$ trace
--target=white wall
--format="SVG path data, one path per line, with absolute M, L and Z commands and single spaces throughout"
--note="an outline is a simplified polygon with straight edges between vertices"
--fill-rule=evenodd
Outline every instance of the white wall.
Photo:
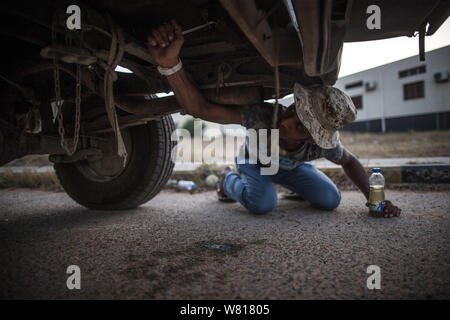
M 384 117 L 388 118 L 439 112 L 446 111 L 450 111 L 450 82 L 440 83 L 436 83 L 433 76 L 435 72 L 444 71 L 450 71 L 450 46 L 427 52 L 425 56 L 427 60 L 420 62 L 418 56 L 412 57 L 391 63 L 344 77 L 339 78 L 335 86 L 351 96 L 362 95 L 363 109 L 358 110 L 357 121 L 365 120 L 378 119 L 382 118 L 384 112 Z M 423 98 L 408 100 L 403 100 L 403 84 L 421 81 L 422 79 L 425 83 L 425 97 Z M 362 80 L 365 83 L 369 81 L 377 81 L 377 89 L 373 91 L 365 91 L 365 86 L 346 90 L 344 85 Z M 407 69 L 422 65 L 426 65 L 426 73 L 419 74 L 399 79 L 398 72 Z

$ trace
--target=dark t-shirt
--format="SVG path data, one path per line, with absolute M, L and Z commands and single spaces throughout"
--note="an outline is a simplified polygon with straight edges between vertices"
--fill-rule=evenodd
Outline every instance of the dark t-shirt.
M 326 158 L 334 163 L 338 163 L 342 157 L 343 152 L 343 148 L 340 141 L 336 147 L 332 149 L 324 149 L 315 144 L 305 141 L 301 148 L 295 151 L 291 152 L 284 150 L 280 147 L 280 157 L 279 161 L 281 169 L 290 170 L 303 163 L 304 162 L 322 158 Z M 248 129 L 271 129 L 273 109 L 273 104 L 267 103 L 262 104 L 242 105 L 240 108 L 242 119 L 242 125 Z M 249 150 L 248 145 L 248 141 L 246 138 L 246 144 L 241 147 L 241 151 L 238 160 L 244 157 L 247 158 L 252 155 L 252 150 Z M 281 106 L 277 113 L 279 117 L 285 108 L 285 107 Z M 256 158 L 257 151 L 255 151 L 255 157 Z

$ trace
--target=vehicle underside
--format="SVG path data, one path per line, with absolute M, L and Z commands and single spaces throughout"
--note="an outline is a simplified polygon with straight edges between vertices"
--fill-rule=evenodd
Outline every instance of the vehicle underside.
M 175 128 L 170 114 L 184 111 L 173 96 L 158 99 L 156 93 L 172 91 L 169 84 L 158 71 L 147 49 L 147 37 L 153 28 L 172 19 L 177 21 L 187 33 L 181 56 L 185 68 L 195 84 L 209 100 L 217 103 L 234 105 L 254 103 L 291 93 L 295 81 L 307 86 L 333 85 L 338 77 L 343 43 L 349 42 L 418 35 L 418 46 L 423 53 L 423 37 L 433 34 L 450 14 L 450 1 L 438 0 L 359 1 L 345 0 L 245 0 L 192 0 L 188 1 L 166 0 L 100 0 L 91 2 L 69 1 L 8 1 L 2 4 L 2 18 L 0 32 L 4 53 L 0 75 L 0 166 L 28 154 L 49 154 L 61 184 L 72 198 L 86 207 L 98 209 L 123 209 L 132 208 L 146 202 L 156 195 L 171 175 L 174 164 L 170 153 L 177 143 L 170 138 Z M 381 29 L 367 29 L 368 7 L 374 3 L 381 9 Z M 69 30 L 67 22 L 71 14 L 67 10 L 73 4 L 80 8 L 81 29 Z M 114 72 L 117 65 L 129 69 L 132 73 Z

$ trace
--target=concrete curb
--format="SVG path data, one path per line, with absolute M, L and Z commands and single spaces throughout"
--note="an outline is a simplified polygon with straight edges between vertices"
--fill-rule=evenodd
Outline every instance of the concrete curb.
M 398 184 L 402 183 L 402 174 L 401 167 L 397 166 L 386 166 L 380 168 L 382 173 L 385 178 L 386 182 L 390 184 Z M 342 168 L 318 168 L 333 180 L 341 181 L 347 179 L 349 179 L 346 175 Z M 374 167 L 365 167 L 367 174 L 370 176 Z
M 423 164 L 425 165 L 414 165 L 388 166 L 380 167 L 382 173 L 385 178 L 387 183 L 393 184 L 408 183 L 424 183 L 437 184 L 450 183 L 450 165 L 445 165 L 433 164 L 429 165 Z M 342 169 L 343 168 L 327 168 L 319 169 L 329 176 L 334 177 L 339 175 L 346 176 Z M 372 170 L 375 166 L 373 167 L 365 167 L 369 176 Z
M 379 167 L 388 184 L 415 183 L 439 184 L 450 183 L 450 165 L 442 164 L 444 165 L 434 164 L 429 165 L 423 164 L 425 165 L 413 165 L 391 166 L 371 166 L 365 167 L 366 170 L 369 176 L 373 168 Z M 335 181 L 344 181 L 348 179 L 345 173 L 341 167 L 323 168 L 317 167 L 328 176 Z M 179 176 L 188 177 L 199 173 L 196 171 L 175 171 L 172 176 Z
M 386 184 L 418 183 L 425 184 L 443 184 L 450 183 L 450 164 L 419 164 L 421 165 L 381 166 L 365 166 L 366 171 L 370 175 L 373 167 L 380 167 L 382 172 L 386 180 Z M 318 166 L 318 168 L 333 180 L 337 184 L 343 183 L 346 184 L 350 182 L 344 171 L 341 167 L 322 167 Z M 202 176 L 198 170 L 179 170 L 173 172 L 172 179 L 194 180 L 197 184 L 204 182 Z M 24 170 L 17 170 L 22 168 L 5 168 L 4 172 L 0 172 L 0 175 L 7 172 L 11 172 L 15 174 L 19 174 Z M 53 171 L 53 167 L 47 167 L 43 168 L 35 168 L 36 173 L 51 171 Z M 217 171 L 216 174 L 221 171 L 211 169 L 211 173 Z
M 439 165 L 432 164 L 428 165 L 406 165 L 401 167 L 402 182 L 407 183 L 450 183 L 450 165 Z

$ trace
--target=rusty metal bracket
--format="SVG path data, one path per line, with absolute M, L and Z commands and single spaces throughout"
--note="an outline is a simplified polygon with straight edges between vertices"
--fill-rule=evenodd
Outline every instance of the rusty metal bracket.
M 101 150 L 99 149 L 90 148 L 88 149 L 84 149 L 80 150 L 69 156 L 70 155 L 59 155 L 55 154 L 49 156 L 49 161 L 53 163 L 72 163 L 76 162 L 80 160 L 93 159 L 91 160 L 97 159 L 101 159 L 103 155 Z
M 55 58 L 64 62 L 69 63 L 73 63 L 87 66 L 97 62 L 97 58 L 92 56 L 88 51 L 80 48 L 58 45 L 55 45 L 43 48 L 40 53 L 42 57 L 51 59 Z
M 255 1 L 251 0 L 244 1 L 234 0 L 220 0 L 220 2 L 245 35 L 269 64 L 273 67 L 276 65 L 276 44 L 273 36 L 274 31 L 264 14 L 261 19 L 261 14 L 256 5 Z M 279 33 L 281 47 L 279 51 L 280 55 L 278 61 L 278 65 L 289 65 L 301 63 L 301 49 L 299 40 L 295 31 L 287 31 Z

